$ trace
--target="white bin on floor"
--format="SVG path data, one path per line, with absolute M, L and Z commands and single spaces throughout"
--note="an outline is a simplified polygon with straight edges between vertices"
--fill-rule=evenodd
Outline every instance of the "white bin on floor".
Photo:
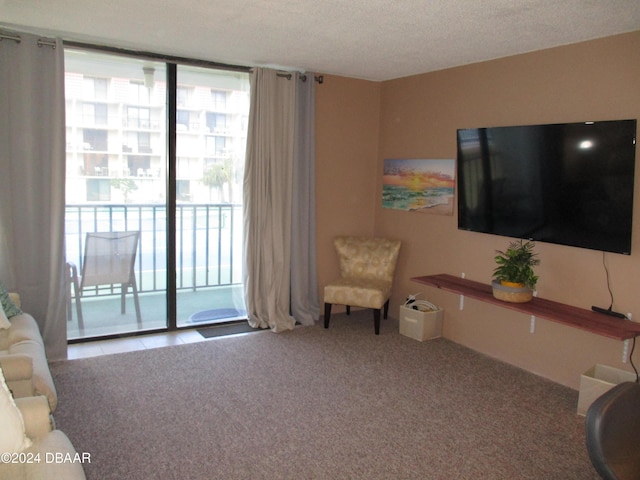
M 628 381 L 635 381 L 636 377 L 634 373 L 627 371 L 604 365 L 596 364 L 581 375 L 578 404 L 577 409 L 577 414 L 582 416 L 586 415 L 588 409 L 595 400 L 607 391 L 619 384 Z
M 399 328 L 400 334 L 413 338 L 420 341 L 428 340 L 442 336 L 443 310 L 439 309 L 434 311 L 422 311 L 400 306 L 399 323 Z

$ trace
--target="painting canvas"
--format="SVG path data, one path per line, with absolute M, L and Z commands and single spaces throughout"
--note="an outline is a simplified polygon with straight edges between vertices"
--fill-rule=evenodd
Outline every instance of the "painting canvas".
M 383 186 L 383 207 L 393 209 L 408 211 L 416 211 L 442 215 L 453 215 L 455 184 L 455 160 L 451 159 L 384 159 Z

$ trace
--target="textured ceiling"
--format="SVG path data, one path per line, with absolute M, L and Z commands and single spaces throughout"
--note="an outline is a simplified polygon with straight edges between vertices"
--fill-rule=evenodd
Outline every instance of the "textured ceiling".
M 238 65 L 254 66 L 259 65 L 332 74 L 381 81 L 632 31 L 640 30 L 640 1 L 633 0 L 227 0 L 0 0 L 0 21 L 5 27 L 58 36 L 70 40 Z

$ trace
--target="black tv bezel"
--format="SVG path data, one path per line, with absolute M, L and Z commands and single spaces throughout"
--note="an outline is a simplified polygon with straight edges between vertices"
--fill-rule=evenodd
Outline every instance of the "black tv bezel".
M 458 203 L 457 208 L 457 225 L 459 230 L 515 238 L 521 238 L 546 243 L 626 255 L 630 255 L 633 242 L 634 211 L 633 206 L 636 186 L 635 177 L 635 166 L 637 159 L 637 119 L 620 119 L 618 120 L 609 120 L 557 123 L 495 126 L 490 127 L 462 128 L 457 129 L 456 138 L 457 154 L 456 158 Z M 624 234 L 629 240 L 614 242 L 600 242 L 590 239 L 586 241 L 575 241 L 551 239 L 533 235 L 513 235 L 502 230 L 477 228 L 469 222 L 463 223 L 463 219 L 467 217 L 465 213 L 464 191 L 462 183 L 465 179 L 464 172 L 461 168 L 462 149 L 461 144 L 461 132 L 468 131 L 489 131 L 497 129 L 514 129 L 556 127 L 588 125 L 611 123 L 620 123 L 627 122 L 632 123 L 633 135 L 631 148 L 633 161 L 631 182 L 632 188 L 629 215 L 629 227 Z

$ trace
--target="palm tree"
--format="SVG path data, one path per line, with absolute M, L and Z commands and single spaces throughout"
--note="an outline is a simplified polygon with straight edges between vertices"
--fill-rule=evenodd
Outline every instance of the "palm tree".
M 128 203 L 128 196 L 130 192 L 138 189 L 136 182 L 130 179 L 118 178 L 113 178 L 110 182 L 111 186 L 117 189 L 122 191 L 125 203 Z
M 226 159 L 223 163 L 216 163 L 208 167 L 205 171 L 202 179 L 202 183 L 211 189 L 212 188 L 217 188 L 220 193 L 220 198 L 224 203 L 224 192 L 223 188 L 225 183 L 229 185 L 229 194 L 231 194 L 233 175 L 233 166 L 230 159 Z

